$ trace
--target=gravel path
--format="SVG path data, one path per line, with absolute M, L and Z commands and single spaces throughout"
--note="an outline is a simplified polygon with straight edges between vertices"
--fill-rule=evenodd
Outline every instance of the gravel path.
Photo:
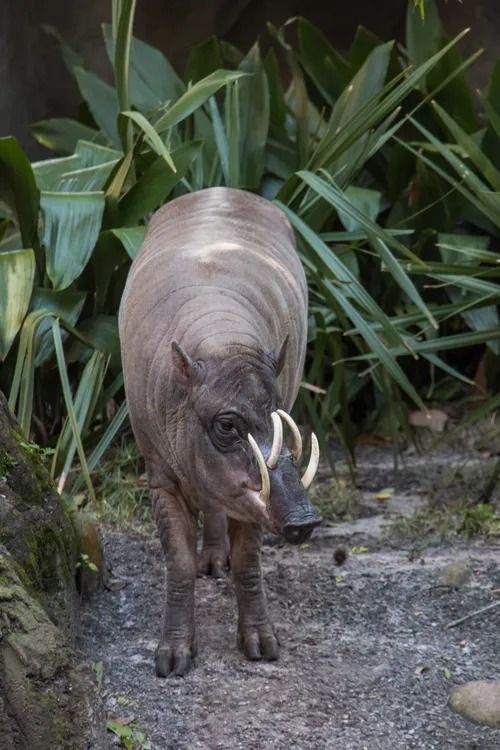
M 114 531 L 106 532 L 106 555 L 114 576 L 129 582 L 122 590 L 99 592 L 84 610 L 81 647 L 89 660 L 104 662 L 103 686 L 110 717 L 134 716 L 148 738 L 152 750 L 202 750 L 243 748 L 247 750 L 388 750 L 499 750 L 500 732 L 471 725 L 451 712 L 446 701 L 452 686 L 476 679 L 500 679 L 500 608 L 447 631 L 445 625 L 463 614 L 495 601 L 500 584 L 500 548 L 478 544 L 428 550 L 423 557 L 413 561 L 407 551 L 387 548 L 376 534 L 364 534 L 367 551 L 351 554 L 340 568 L 333 558 L 339 535 L 358 546 L 363 533 L 352 526 L 320 532 L 303 548 L 266 544 L 263 557 L 270 609 L 282 643 L 280 661 L 271 664 L 246 662 L 235 645 L 236 612 L 231 580 L 200 579 L 197 586 L 197 620 L 199 653 L 194 670 L 184 678 L 159 679 L 154 675 L 153 656 L 159 629 L 164 587 L 164 567 L 158 540 Z M 440 572 L 456 560 L 466 561 L 472 571 L 469 580 L 456 590 L 440 586 Z

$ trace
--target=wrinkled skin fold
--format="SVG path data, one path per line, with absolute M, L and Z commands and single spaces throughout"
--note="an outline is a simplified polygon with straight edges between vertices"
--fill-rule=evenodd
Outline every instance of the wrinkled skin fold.
M 279 643 L 268 615 L 260 563 L 262 529 L 282 533 L 291 543 L 305 540 L 320 521 L 307 496 L 299 464 L 301 437 L 289 414 L 297 394 L 304 361 L 307 330 L 307 287 L 290 225 L 280 209 L 252 194 L 226 188 L 214 188 L 180 197 L 156 212 L 150 223 L 144 244 L 131 268 L 120 310 L 120 332 L 126 392 L 133 429 L 145 461 L 155 517 L 167 563 L 167 596 L 156 659 L 157 675 L 185 674 L 196 653 L 194 594 L 197 572 L 222 576 L 230 563 L 238 602 L 238 642 L 248 659 L 277 659 Z M 204 517 L 203 548 L 197 557 L 196 530 L 199 513 Z M 313 437 L 311 459 L 304 481 L 310 482 L 318 461 Z

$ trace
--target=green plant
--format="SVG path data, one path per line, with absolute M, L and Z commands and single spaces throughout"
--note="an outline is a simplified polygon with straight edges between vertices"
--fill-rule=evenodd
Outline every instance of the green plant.
M 348 61 L 337 53 L 314 25 L 296 18 L 297 46 L 287 40 L 288 26 L 268 29 L 274 44 L 264 58 L 257 43 L 246 54 L 215 38 L 191 51 L 184 82 L 160 52 L 131 36 L 135 3 L 131 0 L 113 0 L 113 23 L 104 27 L 104 40 L 114 72 L 114 88 L 96 76 L 63 41 L 64 62 L 74 74 L 86 107 L 83 121 L 60 119 L 37 123 L 32 130 L 42 144 L 64 156 L 30 164 L 13 137 L 0 139 L 0 187 L 4 201 L 0 226 L 0 378 L 25 434 L 55 448 L 51 470 L 63 489 L 76 453 L 91 494 L 90 474 L 126 418 L 116 313 L 130 263 L 140 246 L 150 214 L 163 203 L 187 191 L 223 184 L 260 192 L 283 208 L 294 226 L 309 283 L 311 304 L 308 365 L 297 409 L 324 440 L 333 430 L 351 450 L 354 433 L 353 420 L 385 404 L 395 436 L 404 422 L 407 401 L 420 405 L 446 379 L 470 385 L 472 376 L 448 353 L 472 346 L 496 350 L 500 333 L 490 311 L 497 302 L 496 252 L 486 249 L 485 240 L 466 240 L 455 232 L 461 213 L 475 209 L 480 189 L 443 173 L 443 161 L 456 167 L 457 149 L 437 138 L 447 105 L 470 142 L 476 143 L 476 117 L 462 72 L 477 56 L 462 61 L 456 47 L 463 34 L 450 41 L 442 37 L 434 4 L 426 1 L 424 17 L 409 3 L 407 52 L 359 28 Z M 489 227 L 496 198 L 482 196 Z M 289 83 L 285 85 L 280 72 L 280 57 L 289 67 Z M 437 29 L 430 49 L 428 39 L 431 24 Z

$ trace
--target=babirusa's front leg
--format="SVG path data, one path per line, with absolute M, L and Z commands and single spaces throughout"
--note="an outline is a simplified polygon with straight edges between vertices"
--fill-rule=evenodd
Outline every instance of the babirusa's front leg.
M 230 519 L 229 524 L 229 531 L 231 546 L 231 566 L 233 573 L 238 606 L 238 642 L 246 657 L 251 660 L 261 659 L 277 660 L 279 651 L 279 643 L 268 615 L 266 597 L 263 583 L 260 557 L 262 532 L 253 525 Z
M 194 612 L 194 597 L 196 574 L 196 518 L 181 499 L 161 489 L 152 489 L 153 509 L 166 559 L 167 567 L 167 594 L 160 639 L 155 658 L 157 676 L 164 677 L 172 672 L 176 675 L 182 675 L 189 670 L 196 651 Z

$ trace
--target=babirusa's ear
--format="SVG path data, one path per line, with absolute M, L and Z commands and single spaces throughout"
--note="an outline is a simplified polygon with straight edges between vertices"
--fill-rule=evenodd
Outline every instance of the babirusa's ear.
M 280 374 L 284 364 L 285 360 L 286 351 L 289 338 L 289 334 L 287 333 L 280 346 L 269 355 L 273 361 L 275 365 L 276 373 L 276 377 Z
M 202 371 L 199 363 L 193 360 L 182 348 L 175 340 L 171 345 L 173 362 L 177 370 L 183 379 L 191 383 L 197 382 L 201 379 Z

